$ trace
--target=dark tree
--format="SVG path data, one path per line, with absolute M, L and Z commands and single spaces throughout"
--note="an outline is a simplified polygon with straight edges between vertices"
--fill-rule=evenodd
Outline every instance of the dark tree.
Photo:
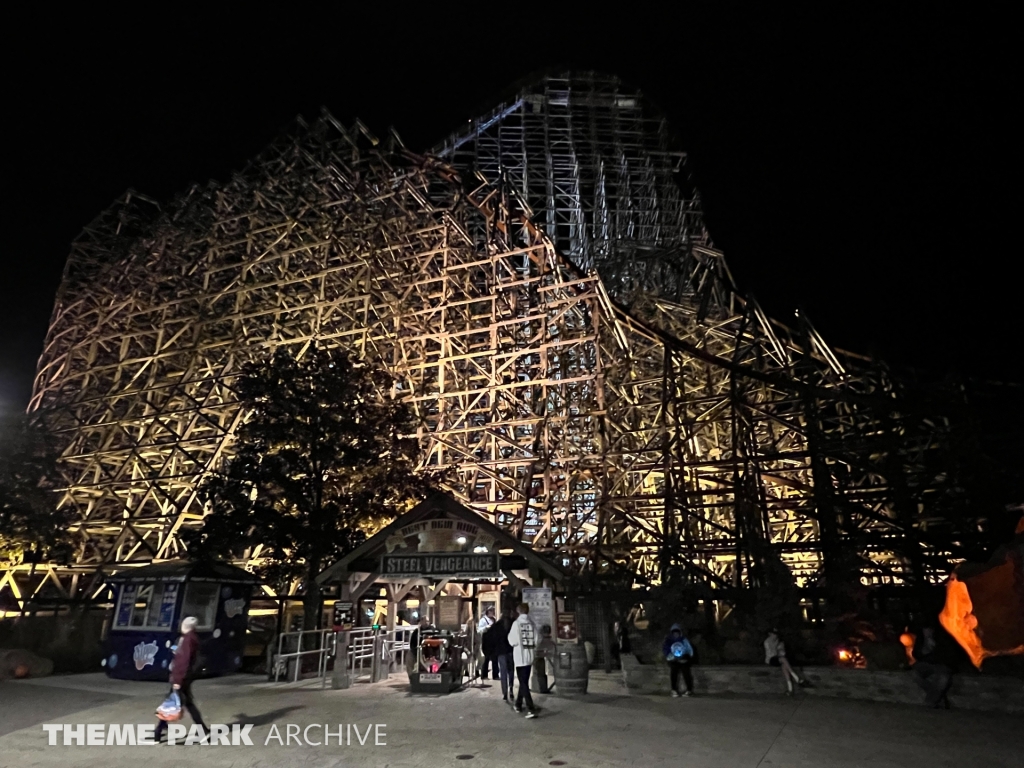
M 23 418 L 5 420 L 0 427 L 0 560 L 13 564 L 47 560 L 59 562 L 67 559 L 73 539 L 68 529 L 71 521 L 70 509 L 57 509 L 58 495 L 54 492 L 59 482 L 52 440 L 40 427 Z
M 262 562 L 261 575 L 282 592 L 298 579 L 304 594 L 304 629 L 318 627 L 322 592 L 314 579 L 326 566 L 361 543 L 367 535 L 427 493 L 433 477 L 416 473 L 418 446 L 411 410 L 393 394 L 393 378 L 381 368 L 355 361 L 343 351 L 311 347 L 299 360 L 280 350 L 268 362 L 248 364 L 234 386 L 247 417 L 236 435 L 234 454 L 220 473 L 213 474 L 199 487 L 199 496 L 210 508 L 203 526 L 185 539 L 194 557 L 241 557 L 246 549 Z

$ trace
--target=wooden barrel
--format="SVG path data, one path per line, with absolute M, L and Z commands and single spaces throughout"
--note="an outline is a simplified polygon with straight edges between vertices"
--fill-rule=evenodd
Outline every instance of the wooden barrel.
M 574 643 L 559 643 L 553 663 L 555 681 L 554 692 L 556 696 L 568 697 L 587 693 L 589 673 L 589 666 L 584 645 Z

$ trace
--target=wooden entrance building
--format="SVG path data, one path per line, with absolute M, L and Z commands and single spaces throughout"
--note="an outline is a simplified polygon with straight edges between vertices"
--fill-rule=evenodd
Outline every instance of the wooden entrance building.
M 390 630 L 400 623 L 415 624 L 425 614 L 436 627 L 454 628 L 477 622 L 489 605 L 498 612 L 517 598 L 525 586 L 554 586 L 567 575 L 561 568 L 445 493 L 436 492 L 327 569 L 317 579 L 326 587 L 335 586 L 338 604 L 352 606 L 354 626 L 366 626 L 379 616 Z

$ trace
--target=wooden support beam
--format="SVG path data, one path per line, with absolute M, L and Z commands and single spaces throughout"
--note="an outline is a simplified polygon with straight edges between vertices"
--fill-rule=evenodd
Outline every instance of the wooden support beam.
M 358 582 L 355 586 L 350 586 L 348 599 L 354 602 L 360 599 L 365 592 L 375 583 L 380 576 L 379 572 L 376 571 L 371 573 L 363 579 Z

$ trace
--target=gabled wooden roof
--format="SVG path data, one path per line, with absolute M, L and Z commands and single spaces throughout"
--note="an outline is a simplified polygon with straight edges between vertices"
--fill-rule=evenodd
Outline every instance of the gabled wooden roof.
M 494 538 L 496 550 L 512 548 L 514 555 L 520 555 L 556 580 L 564 579 L 566 574 L 562 569 L 474 511 L 461 504 L 447 493 L 436 491 L 351 552 L 324 570 L 317 578 L 318 583 L 324 583 L 350 571 L 350 566 L 360 561 L 377 556 L 385 552 L 387 539 L 410 524 L 443 516 L 470 523 Z

